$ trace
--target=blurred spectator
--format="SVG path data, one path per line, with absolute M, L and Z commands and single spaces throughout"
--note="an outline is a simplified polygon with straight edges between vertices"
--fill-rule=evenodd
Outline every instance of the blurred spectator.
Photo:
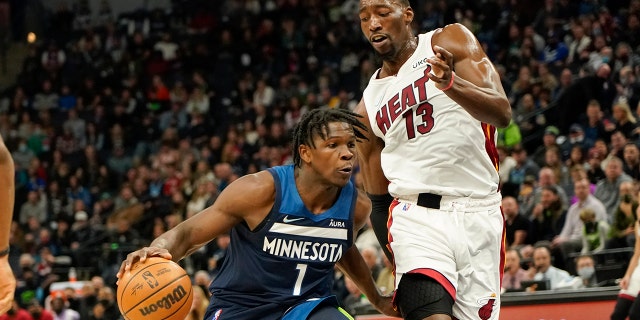
M 377 279 L 382 267 L 379 262 L 380 260 L 380 253 L 378 249 L 374 247 L 363 247 L 365 248 L 360 248 L 360 252 L 365 262 L 369 268 L 371 272 L 373 279 Z
M 608 217 L 606 210 L 602 202 L 589 193 L 589 189 L 590 183 L 585 179 L 574 181 L 574 189 L 578 201 L 569 207 L 564 225 L 560 234 L 553 239 L 551 243 L 551 248 L 560 251 L 566 263 L 571 253 L 579 252 L 584 249 L 583 244 L 585 236 L 585 230 L 592 231 L 590 224 L 587 230 L 581 213 L 588 209 L 594 216 L 593 221 L 606 221 Z M 592 250 L 589 246 L 588 250 Z M 604 240 L 602 244 L 604 247 Z
M 59 96 L 54 90 L 51 80 L 46 79 L 42 83 L 41 91 L 35 95 L 32 108 L 36 110 L 36 111 L 40 111 L 52 109 L 58 109 L 58 104 Z
M 598 182 L 596 188 L 594 195 L 597 198 L 604 204 L 608 215 L 609 216 L 608 221 L 612 221 L 615 210 L 619 203 L 620 185 L 626 181 L 632 181 L 632 178 L 625 174 L 622 169 L 623 163 L 619 158 L 613 157 L 607 164 L 605 171 L 606 178 Z
M 511 248 L 506 251 L 505 256 L 505 267 L 504 274 L 502 280 L 502 289 L 506 292 L 518 291 L 522 291 L 526 288 L 522 288 L 521 281 L 530 280 L 531 278 L 530 274 L 522 268 L 521 263 L 521 257 L 519 252 L 516 248 Z
M 97 299 L 100 304 L 105 308 L 104 313 L 104 319 L 115 319 L 121 316 L 120 315 L 116 301 L 115 293 L 113 288 L 109 286 L 94 285 L 97 289 Z M 103 281 L 103 279 L 93 277 L 97 281 Z
M 609 226 L 605 219 L 598 218 L 593 210 L 589 208 L 585 208 L 580 213 L 580 219 L 584 226 L 582 236 L 582 247 L 581 254 L 592 254 L 597 253 L 605 249 L 605 245 L 609 228 Z
M 30 300 L 28 304 L 27 309 L 31 316 L 32 316 L 33 320 L 54 320 L 54 316 L 52 312 L 48 310 L 44 309 L 38 300 L 34 298 Z
M 46 209 L 46 205 L 47 201 L 46 197 L 42 191 L 38 190 L 34 190 L 28 192 L 27 198 L 27 202 L 23 203 L 20 208 L 19 217 L 19 221 L 21 225 L 26 225 L 30 217 L 34 217 L 41 223 L 46 223 L 49 217 Z
M 612 110 L 612 116 L 615 126 L 616 130 L 621 131 L 624 136 L 628 139 L 632 139 L 636 140 L 638 136 L 636 132 L 637 127 L 636 123 L 636 119 L 633 114 L 625 98 L 618 102 L 613 105 Z
M 187 101 L 185 109 L 187 113 L 193 117 L 196 113 L 201 115 L 209 113 L 210 105 L 210 100 L 201 87 L 194 87 L 190 96 Z
M 603 168 L 602 163 L 607 153 L 607 149 L 606 145 L 604 141 L 600 139 L 597 139 L 594 147 L 589 150 L 588 167 L 587 174 L 589 179 L 592 184 L 596 184 L 600 181 L 606 178 Z
M 179 48 L 177 44 L 172 41 L 172 37 L 170 33 L 165 32 L 162 36 L 160 40 L 155 44 L 153 48 L 161 52 L 163 60 L 168 61 L 172 61 L 176 59 L 177 55 L 178 48 Z
M 555 180 L 558 186 L 564 189 L 565 194 L 569 195 L 573 194 L 572 182 L 570 178 L 570 174 L 569 169 L 562 160 L 560 150 L 558 147 L 554 147 L 552 146 L 545 151 L 545 156 L 544 160 L 543 167 L 548 168 L 552 170 L 555 176 Z
M 585 119 L 581 123 L 585 136 L 584 144 L 586 148 L 592 148 L 595 144 L 596 140 L 601 139 L 609 140 L 609 135 L 606 131 L 604 126 L 603 115 L 600 104 L 597 100 L 591 100 L 586 107 L 586 115 Z
M 358 309 L 371 304 L 369 302 L 365 296 L 350 278 L 345 276 L 345 285 L 348 292 L 348 295 L 343 299 L 342 304 L 347 312 L 352 315 L 358 315 Z
M 395 288 L 395 282 L 394 267 L 385 254 L 380 255 L 382 262 L 382 267 L 376 279 L 376 285 L 380 290 L 384 294 L 390 294 L 394 292 Z
M 14 300 L 11 307 L 5 314 L 1 315 L 0 316 L 0 320 L 33 320 L 33 318 L 26 309 L 22 308 L 18 303 L 16 300 Z
M 54 74 L 61 69 L 64 65 L 66 60 L 66 56 L 64 51 L 58 47 L 57 41 L 50 41 L 47 50 L 42 53 L 41 57 L 41 61 L 43 69 L 50 74 Z
M 69 131 L 73 136 L 77 140 L 81 147 L 83 147 L 87 144 L 85 133 L 86 135 L 86 121 L 78 116 L 78 112 L 74 109 L 70 109 L 67 113 L 67 120 L 63 123 L 63 127 L 65 131 Z
M 554 148 L 558 149 L 559 147 L 556 140 L 560 134 L 560 132 L 558 128 L 554 126 L 547 126 L 544 131 L 544 135 L 542 140 L 543 144 L 538 147 L 532 155 L 535 162 L 542 168 L 545 164 L 545 159 L 547 150 Z
M 577 257 L 575 261 L 576 268 L 577 274 L 582 280 L 584 287 L 594 287 L 598 286 L 598 281 L 596 276 L 595 267 L 595 262 L 592 256 L 583 254 Z
M 267 84 L 266 80 L 261 79 L 256 82 L 256 89 L 253 96 L 253 102 L 254 106 L 257 105 L 263 106 L 267 108 L 270 108 L 274 102 L 275 96 L 275 92 L 273 88 Z
M 538 180 L 536 188 L 534 190 L 534 205 L 540 202 L 542 190 L 546 187 L 550 187 L 556 190 L 556 194 L 558 195 L 561 206 L 561 208 L 566 210 L 569 206 L 569 198 L 564 188 L 558 184 L 557 176 L 552 168 L 544 167 L 538 172 Z M 527 215 L 530 215 L 532 207 L 530 207 L 525 209 L 528 210 Z
M 624 146 L 623 153 L 623 171 L 628 175 L 635 181 L 638 181 L 640 178 L 640 149 L 637 144 L 630 142 Z
M 230 236 L 227 234 L 219 236 L 216 240 L 216 248 L 215 250 L 208 260 L 208 269 L 210 274 L 214 277 L 216 276 L 223 264 L 229 244 L 230 240 Z
M 532 280 L 549 280 L 550 284 L 552 290 L 570 287 L 574 284 L 574 278 L 566 271 L 558 268 L 551 264 L 551 252 L 546 246 L 539 246 L 534 249 L 533 257 L 535 274 Z
M 637 219 L 636 213 L 639 206 L 637 196 L 629 191 L 631 191 L 631 182 L 623 182 L 621 185 L 620 190 L 626 192 L 622 196 L 621 201 L 613 215 L 613 220 L 608 235 L 608 239 L 605 248 L 610 249 L 628 247 L 632 247 L 635 242 L 635 223 Z
M 513 197 L 507 196 L 502 198 L 502 208 L 505 219 L 505 234 L 506 248 L 514 248 L 525 244 L 528 240 L 530 226 L 530 222 L 527 218 L 520 214 L 517 200 Z
M 194 293 L 192 304 L 189 312 L 185 320 L 198 320 L 203 319 L 205 313 L 209 303 L 209 300 L 203 289 L 199 286 L 193 286 L 193 295 Z
M 511 156 L 515 161 L 515 165 L 509 173 L 509 177 L 508 182 L 504 183 L 503 188 L 503 194 L 517 196 L 521 185 L 527 176 L 537 177 L 540 169 L 538 165 L 534 163 L 530 157 L 528 157 L 526 149 L 525 149 L 517 145 L 512 149 Z
M 563 208 L 557 191 L 558 189 L 550 186 L 546 186 L 541 188 L 541 195 L 540 202 L 536 204 L 531 213 L 532 225 L 532 241 L 533 243 L 544 240 L 550 241 L 559 235 L 565 223 L 566 216 L 566 212 Z
M 12 157 L 14 161 L 17 170 L 26 170 L 29 166 L 30 162 L 36 157 L 35 153 L 29 148 L 25 139 L 19 139 L 18 146 L 17 150 L 12 151 Z

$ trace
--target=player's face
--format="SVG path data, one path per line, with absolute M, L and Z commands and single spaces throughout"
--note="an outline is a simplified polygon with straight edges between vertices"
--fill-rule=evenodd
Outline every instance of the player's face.
M 333 122 L 329 124 L 325 140 L 319 136 L 314 136 L 314 142 L 315 148 L 309 148 L 310 162 L 311 167 L 323 178 L 332 184 L 340 187 L 346 185 L 351 177 L 356 157 L 356 152 L 355 148 L 356 144 L 356 140 L 353 129 L 349 124 L 341 122 Z
M 392 0 L 361 0 L 359 16 L 361 27 L 363 34 L 371 44 L 376 52 L 385 60 L 392 60 L 396 55 L 405 45 L 412 35 L 408 28 L 413 18 L 413 10 L 409 7 L 405 7 L 396 1 Z

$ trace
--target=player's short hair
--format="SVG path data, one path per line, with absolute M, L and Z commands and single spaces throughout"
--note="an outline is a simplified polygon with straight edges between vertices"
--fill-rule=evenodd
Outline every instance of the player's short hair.
M 411 7 L 410 1 L 408 0 L 395 0 L 404 7 Z
M 367 131 L 367 127 L 359 120 L 362 116 L 356 113 L 342 109 L 314 109 L 304 114 L 299 122 L 293 130 L 293 161 L 296 166 L 300 167 L 301 163 L 301 157 L 298 149 L 300 145 L 307 145 L 315 148 L 313 139 L 316 135 L 326 140 L 329 123 L 336 122 L 343 122 L 349 124 L 353 129 L 357 140 L 368 138 L 362 133 Z

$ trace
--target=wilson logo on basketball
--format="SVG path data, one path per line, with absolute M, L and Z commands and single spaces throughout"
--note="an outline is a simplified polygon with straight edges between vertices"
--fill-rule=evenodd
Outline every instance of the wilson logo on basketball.
M 164 297 L 151 304 L 138 309 L 143 316 L 147 316 L 161 309 L 169 309 L 175 304 L 187 296 L 187 292 L 182 285 L 178 285 L 172 292 L 168 294 Z

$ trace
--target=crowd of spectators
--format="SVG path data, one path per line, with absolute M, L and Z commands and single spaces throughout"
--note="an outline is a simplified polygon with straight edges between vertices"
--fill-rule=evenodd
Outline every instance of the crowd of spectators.
M 219 192 L 237 177 L 290 161 L 289 131 L 305 111 L 316 108 L 354 108 L 379 61 L 360 32 L 357 1 L 250 0 L 238 1 L 174 0 L 170 9 L 142 9 L 115 15 L 106 1 L 93 13 L 86 0 L 65 1 L 43 15 L 44 33 L 30 45 L 15 84 L 0 93 L 0 132 L 12 151 L 16 167 L 16 204 L 12 234 L 11 258 L 18 281 L 17 302 L 22 308 L 44 305 L 51 282 L 68 280 L 60 266 L 74 266 L 82 280 L 92 279 L 114 289 L 115 275 L 124 255 L 211 204 Z M 452 1 L 412 0 L 415 16 L 413 28 L 421 33 L 457 21 L 474 32 L 497 68 L 513 108 L 513 124 L 499 131 L 502 192 L 512 208 L 507 215 L 508 245 L 517 248 L 546 241 L 554 257 L 553 264 L 562 269 L 571 252 L 582 252 L 584 242 L 593 250 L 633 245 L 640 165 L 638 118 L 640 110 L 640 0 Z M 229 239 L 222 236 L 181 263 L 203 288 L 216 274 Z M 113 307 L 113 300 L 95 298 L 90 306 L 72 305 L 86 317 Z M 389 264 L 376 249 L 370 266 L 385 277 L 378 282 L 389 284 Z M 343 299 L 362 304 L 361 296 L 342 280 L 336 287 Z M 593 235 L 586 243 L 581 236 L 601 230 L 599 220 L 610 226 L 604 247 Z M 580 214 L 587 200 L 596 215 Z M 376 248 L 375 238 L 370 238 L 365 247 Z

